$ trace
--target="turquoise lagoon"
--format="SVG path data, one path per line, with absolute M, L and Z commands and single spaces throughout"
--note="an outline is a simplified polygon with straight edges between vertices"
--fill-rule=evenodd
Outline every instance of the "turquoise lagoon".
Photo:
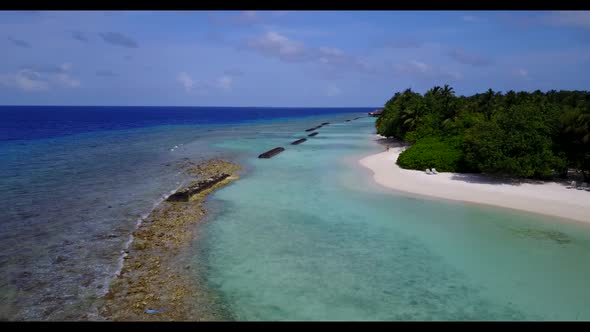
M 352 116 L 330 118 L 331 124 L 318 130 L 320 134 L 297 146 L 286 145 L 306 133 L 289 131 L 286 124 L 267 127 L 268 134 L 216 142 L 215 147 L 236 153 L 247 170 L 240 180 L 212 195 L 208 201 L 211 213 L 195 243 L 194 264 L 200 265 L 208 284 L 220 297 L 234 319 L 241 320 L 571 320 L 590 320 L 590 226 L 532 214 L 496 208 L 415 198 L 379 186 L 373 182 L 371 172 L 357 163 L 361 157 L 384 150 L 374 139 L 374 119 L 365 117 L 351 122 L 342 121 Z M 256 159 L 258 154 L 276 146 L 286 146 L 286 151 L 271 159 Z

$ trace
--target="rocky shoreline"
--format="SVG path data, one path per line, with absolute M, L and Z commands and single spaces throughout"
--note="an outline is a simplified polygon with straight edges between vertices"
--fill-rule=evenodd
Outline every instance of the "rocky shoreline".
M 198 231 L 197 225 L 205 216 L 204 199 L 209 193 L 238 179 L 240 166 L 223 160 L 215 159 L 196 164 L 188 161 L 182 169 L 197 180 L 176 192 L 185 193 L 190 189 L 203 184 L 208 184 L 186 200 L 166 200 L 154 209 L 133 234 L 133 240 L 126 254 L 121 272 L 110 284 L 109 290 L 102 300 L 99 313 L 105 320 L 126 321 L 151 321 L 174 320 L 197 321 L 228 320 L 226 314 L 221 311 L 215 300 L 202 285 L 198 284 L 185 255 Z

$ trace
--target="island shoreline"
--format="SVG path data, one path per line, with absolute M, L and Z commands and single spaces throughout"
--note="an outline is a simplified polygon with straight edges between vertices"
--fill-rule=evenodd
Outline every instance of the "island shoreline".
M 401 194 L 421 199 L 436 200 L 458 203 L 473 204 L 489 207 L 506 209 L 517 212 L 556 218 L 566 222 L 572 222 L 588 226 L 590 225 L 590 205 L 586 203 L 590 200 L 590 192 L 584 192 L 574 189 L 568 189 L 562 185 L 555 182 L 546 182 L 539 184 L 522 183 L 517 185 L 504 183 L 497 183 L 495 179 L 477 174 L 447 173 L 440 173 L 436 175 L 428 175 L 421 171 L 402 169 L 395 163 L 404 146 L 400 142 L 396 142 L 389 150 L 363 156 L 357 160 L 359 164 L 372 172 L 372 180 L 381 187 L 389 189 Z M 383 140 L 382 136 L 376 135 L 375 141 Z M 456 178 L 467 178 L 463 181 Z

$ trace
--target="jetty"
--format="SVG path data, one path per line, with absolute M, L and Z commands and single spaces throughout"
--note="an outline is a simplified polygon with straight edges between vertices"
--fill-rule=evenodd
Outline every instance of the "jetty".
M 262 158 L 266 159 L 271 158 L 285 150 L 283 147 L 277 147 L 273 149 L 263 153 L 258 156 L 258 158 Z
M 224 173 L 199 182 L 193 183 L 187 187 L 180 190 L 171 195 L 167 199 L 167 201 L 172 202 L 188 202 L 192 196 L 196 195 L 204 190 L 208 189 L 230 176 L 229 174 Z
M 309 133 L 308 137 L 313 137 L 317 135 L 318 135 L 319 132 L 314 132 L 310 134 Z
M 308 139 L 302 138 L 300 139 L 299 139 L 291 143 L 291 145 L 297 145 L 302 143 L 306 141 Z
M 377 117 L 383 113 L 383 109 L 378 109 L 372 112 L 369 112 L 368 115 L 373 117 Z

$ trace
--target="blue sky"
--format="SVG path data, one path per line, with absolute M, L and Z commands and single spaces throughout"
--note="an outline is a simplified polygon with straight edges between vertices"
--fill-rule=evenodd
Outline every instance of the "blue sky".
M 468 95 L 491 88 L 503 91 L 512 90 L 589 89 L 590 78 L 590 12 L 414 11 L 153 11 L 18 12 L 0 11 L 0 105 L 125 105 L 343 107 L 380 106 L 397 91 L 410 87 L 420 93 L 435 85 L 449 84 L 460 94 Z

